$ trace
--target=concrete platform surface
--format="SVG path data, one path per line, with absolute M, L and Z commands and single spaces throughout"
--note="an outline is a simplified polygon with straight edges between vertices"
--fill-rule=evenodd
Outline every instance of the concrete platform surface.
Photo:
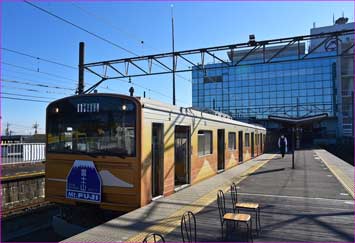
M 232 182 L 236 182 L 239 187 L 239 201 L 258 202 L 261 206 L 261 218 L 262 232 L 258 235 L 254 234 L 254 241 L 264 242 L 269 241 L 321 241 L 354 242 L 354 202 L 352 197 L 320 158 L 318 151 L 308 150 L 296 151 L 295 170 L 291 169 L 291 154 L 282 159 L 279 155 L 265 154 L 206 180 L 189 187 L 168 197 L 157 200 L 148 205 L 65 240 L 65 242 L 116 242 L 120 241 L 133 242 L 141 242 L 147 233 L 154 232 L 162 234 L 166 241 L 182 241 L 180 230 L 180 219 L 183 213 L 189 210 L 196 214 L 197 224 L 197 241 L 246 241 L 245 229 L 241 226 L 230 232 L 228 239 L 221 239 L 221 228 L 216 200 L 217 189 L 225 190 L 227 207 L 232 208 L 229 192 L 229 187 Z M 324 158 L 327 152 L 321 151 Z
M 354 166 L 351 165 L 347 163 L 343 160 L 330 153 L 325 150 L 320 149 L 315 151 L 316 154 L 315 159 L 318 159 L 317 156 L 321 159 L 328 168 L 337 178 L 342 184 L 351 196 L 354 198 Z

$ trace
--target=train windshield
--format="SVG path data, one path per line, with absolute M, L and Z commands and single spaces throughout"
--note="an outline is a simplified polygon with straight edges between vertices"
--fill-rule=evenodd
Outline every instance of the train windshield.
M 65 99 L 51 104 L 47 109 L 47 152 L 72 153 L 119 156 L 124 157 L 134 157 L 136 153 L 136 105 L 133 101 L 121 98 L 110 96 L 78 96 Z

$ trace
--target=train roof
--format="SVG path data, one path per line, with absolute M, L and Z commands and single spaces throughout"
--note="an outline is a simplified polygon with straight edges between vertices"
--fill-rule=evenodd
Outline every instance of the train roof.
M 172 112 L 176 114 L 179 114 L 187 116 L 202 118 L 212 120 L 218 122 L 223 122 L 236 125 L 257 129 L 266 130 L 263 126 L 259 125 L 251 124 L 239 121 L 232 119 L 229 115 L 219 112 L 211 110 L 205 109 L 207 110 L 201 110 L 200 108 L 188 107 L 182 107 L 176 106 L 153 99 L 134 96 L 129 96 L 121 94 L 109 93 L 93 93 L 89 94 L 84 94 L 81 96 L 93 96 L 97 95 L 110 96 L 115 96 L 130 99 L 135 99 L 142 104 L 142 107 L 144 107 L 165 112 Z M 67 97 L 52 102 L 46 107 L 48 107 L 53 103 L 61 101 L 69 98 L 73 98 L 79 95 L 74 95 Z
M 208 119 L 213 120 L 217 122 L 224 122 L 241 126 L 258 129 L 266 130 L 264 126 L 259 125 L 251 124 L 239 121 L 232 119 L 229 115 L 219 112 L 211 110 L 205 111 L 198 108 L 190 107 L 182 107 L 176 106 L 156 100 L 150 99 L 149 98 L 135 97 L 140 101 L 143 107 L 161 111 L 166 112 L 172 112 L 178 114 Z

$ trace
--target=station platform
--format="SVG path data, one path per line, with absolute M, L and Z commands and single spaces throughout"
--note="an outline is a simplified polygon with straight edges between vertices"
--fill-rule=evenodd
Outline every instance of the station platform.
M 1 169 L 1 175 L 0 179 L 2 182 L 7 181 L 15 181 L 19 179 L 23 179 L 37 177 L 43 177 L 45 174 L 45 166 L 44 162 L 37 162 L 35 163 L 30 163 L 8 164 L 2 164 Z
M 206 180 L 184 189 L 168 197 L 158 199 L 146 206 L 116 218 L 96 227 L 67 239 L 63 242 L 141 242 L 147 234 L 153 232 L 162 234 L 167 242 L 175 242 L 182 241 L 180 230 L 180 221 L 182 214 L 186 211 L 191 211 L 196 214 L 197 228 L 197 242 L 206 241 L 210 242 L 223 241 L 246 241 L 246 230 L 241 226 L 229 233 L 228 239 L 221 239 L 221 227 L 216 199 L 217 192 L 220 188 L 226 193 L 226 207 L 232 208 L 229 191 L 230 183 L 235 182 L 239 188 L 238 201 L 258 202 L 261 207 L 261 224 L 262 230 L 259 235 L 254 234 L 254 241 L 259 242 L 293 241 L 354 242 L 354 202 L 353 197 L 354 167 L 349 165 L 324 150 L 300 150 L 295 153 L 295 169 L 291 168 L 291 154 L 286 155 L 283 159 L 280 155 L 270 154 L 264 154 Z

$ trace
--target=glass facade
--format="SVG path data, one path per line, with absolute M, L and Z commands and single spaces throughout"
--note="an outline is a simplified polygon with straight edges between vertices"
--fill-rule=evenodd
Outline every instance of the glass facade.
M 192 74 L 192 101 L 193 107 L 214 109 L 230 115 L 234 118 L 239 120 L 258 119 L 267 119 L 269 115 L 296 117 L 309 116 L 323 113 L 327 113 L 331 117 L 335 117 L 335 101 L 336 57 L 324 57 L 315 59 L 286 61 L 274 63 L 262 64 L 245 64 L 239 66 L 229 67 L 223 67 L 222 64 L 209 64 L 205 66 L 205 70 L 194 68 Z

